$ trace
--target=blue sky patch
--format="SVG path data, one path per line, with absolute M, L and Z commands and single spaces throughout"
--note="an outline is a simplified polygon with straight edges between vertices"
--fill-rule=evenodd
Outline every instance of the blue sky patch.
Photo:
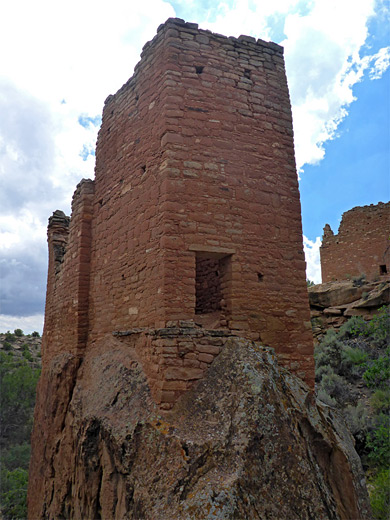
M 93 156 L 95 156 L 95 149 L 90 145 L 85 145 L 84 143 L 83 148 L 83 149 L 79 154 L 79 156 L 84 160 L 82 161 L 86 161 L 90 155 Z M 84 126 L 83 124 L 82 126 Z
M 101 117 L 102 116 L 98 115 L 94 117 L 91 117 L 86 114 L 81 114 L 78 118 L 78 123 L 85 128 L 89 128 L 90 125 L 96 127 L 100 126 L 101 122 Z

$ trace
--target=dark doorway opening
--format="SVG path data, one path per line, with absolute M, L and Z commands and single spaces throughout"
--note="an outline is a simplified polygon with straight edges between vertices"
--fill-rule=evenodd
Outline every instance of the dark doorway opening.
M 195 286 L 196 302 L 195 306 L 196 322 L 203 327 L 211 329 L 226 325 L 226 320 L 228 293 L 228 288 L 230 287 L 229 276 L 231 255 L 226 256 L 216 255 L 204 252 L 200 252 L 196 254 L 196 273 Z
M 387 268 L 385 264 L 379 266 L 380 274 L 380 275 L 387 274 Z
M 220 273 L 219 260 L 214 258 L 197 258 L 196 263 L 196 303 L 195 314 L 204 314 L 216 311 L 221 309 L 221 300 L 222 298 Z

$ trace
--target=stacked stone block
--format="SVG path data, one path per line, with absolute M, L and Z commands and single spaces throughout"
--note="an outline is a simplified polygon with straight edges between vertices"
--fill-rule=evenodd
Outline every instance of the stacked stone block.
M 338 233 L 335 235 L 328 224 L 324 227 L 323 241 L 320 249 L 322 278 L 323 283 L 332 281 L 343 280 L 353 277 L 365 276 L 367 280 L 375 280 L 390 274 L 390 203 L 380 203 L 375 205 L 356 207 L 343 214 Z
M 78 356 L 82 357 L 87 341 L 89 325 L 89 293 L 90 271 L 91 243 L 92 236 L 91 225 L 93 210 L 94 182 L 90 180 L 83 180 L 77 187 L 72 200 L 72 218 L 67 217 L 60 211 L 56 211 L 49 220 L 48 235 L 49 260 L 44 332 L 42 340 L 42 353 L 44 362 L 49 362 L 56 354 L 66 351 Z
M 133 76 L 115 95 L 107 97 L 96 149 L 96 178 L 88 195 L 88 232 L 74 207 L 70 228 L 70 235 L 61 276 L 63 299 L 53 298 L 53 284 L 48 284 L 48 301 L 53 302 L 57 318 L 48 320 L 47 332 L 60 348 L 72 344 L 75 349 L 91 348 L 114 331 L 172 329 L 170 337 L 158 337 L 142 332 L 137 341 L 143 347 L 138 349 L 155 398 L 162 406 L 173 401 L 210 363 L 216 347 L 211 331 L 198 327 L 205 342 L 214 352 L 198 350 L 199 344 L 172 332 L 183 321 L 195 330 L 202 314 L 220 311 L 220 320 L 213 328 L 261 342 L 274 348 L 282 362 L 310 384 L 314 381 L 313 346 L 305 275 L 299 194 L 295 167 L 291 111 L 281 46 L 249 37 L 229 38 L 204 30 L 178 19 L 169 19 L 145 47 Z M 75 305 L 70 283 L 75 272 L 73 264 L 77 258 L 83 286 L 78 286 L 80 297 Z M 67 339 L 57 331 L 60 326 L 77 330 L 76 338 Z M 191 349 L 181 357 L 182 341 L 191 343 Z
M 207 331 L 194 326 L 191 322 L 181 321 L 163 329 L 136 329 L 128 331 L 115 331 L 114 335 L 127 343 L 129 347 L 135 349 L 147 376 L 152 396 L 156 403 L 160 405 L 162 409 L 170 409 L 179 396 L 189 389 L 195 382 L 203 378 L 205 373 L 215 358 L 221 351 L 231 334 L 228 330 L 217 330 Z

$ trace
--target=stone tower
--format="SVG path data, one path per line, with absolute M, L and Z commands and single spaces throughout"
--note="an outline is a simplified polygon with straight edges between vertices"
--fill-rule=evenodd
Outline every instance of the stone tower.
M 116 94 L 107 98 L 97 144 L 95 181 L 84 181 L 78 186 L 73 201 L 70 225 L 58 215 L 49 224 L 50 261 L 44 339 L 44 355 L 48 359 L 64 349 L 82 358 L 84 351 L 114 336 L 120 341 L 126 341 L 138 351 L 154 398 L 162 407 L 169 408 L 183 391 L 199 379 L 221 349 L 227 336 L 234 335 L 260 341 L 274 348 L 281 362 L 310 384 L 314 381 L 313 346 L 306 284 L 298 185 L 295 165 L 291 110 L 281 46 L 248 37 L 230 38 L 204 30 L 178 19 L 169 19 L 145 47 L 133 76 Z M 55 260 L 55 236 L 64 252 Z
M 321 248 L 320 249 L 322 278 L 322 283 L 340 280 L 363 275 L 369 280 L 373 280 L 388 276 L 390 272 L 390 202 L 385 203 L 379 202 L 378 204 L 354 208 L 344 213 L 339 227 L 338 234 L 334 234 L 329 224 L 325 225 Z

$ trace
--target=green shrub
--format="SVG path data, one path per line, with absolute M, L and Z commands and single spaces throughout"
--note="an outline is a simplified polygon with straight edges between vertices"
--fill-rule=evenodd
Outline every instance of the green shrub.
M 345 358 L 353 364 L 358 366 L 365 365 L 368 359 L 368 354 L 359 348 L 358 347 L 354 348 L 350 346 L 346 346 L 343 350 L 343 354 Z
M 333 369 L 337 370 L 341 364 L 342 358 L 342 353 L 343 345 L 338 339 L 336 334 L 334 330 L 329 329 L 325 335 L 320 343 L 315 347 L 314 354 L 316 370 L 323 366 L 331 367 Z
M 327 404 L 340 408 L 348 426 L 356 441 L 356 450 L 362 458 L 363 464 L 373 476 L 370 481 L 370 496 L 375 520 L 388 520 L 390 516 L 389 477 L 390 457 L 390 420 L 388 415 L 390 411 L 390 347 L 386 348 L 390 343 L 390 320 L 388 307 L 382 307 L 371 321 L 366 321 L 361 317 L 353 317 L 341 327 L 338 333 L 329 330 L 315 350 L 316 378 L 317 397 Z M 356 401 L 361 392 L 355 384 L 361 378 L 371 390 L 370 409 L 364 400 Z
M 382 412 L 386 413 L 390 412 L 390 388 L 386 388 L 384 389 L 379 389 L 374 392 L 371 398 L 371 405 L 374 410 L 378 413 Z
M 35 331 L 33 332 L 32 332 L 31 336 L 33 337 L 37 337 L 39 338 L 40 336 L 39 332 Z
M 30 454 L 30 439 L 35 398 L 35 389 L 40 370 L 33 368 L 20 356 L 10 353 L 0 352 L 0 436 L 1 440 L 0 461 L 0 517 L 6 520 L 26 519 L 26 511 L 27 474 Z
M 379 309 L 377 314 L 369 321 L 365 321 L 361 316 L 356 316 L 351 318 L 341 326 L 338 335 L 339 339 L 347 339 L 355 337 L 365 337 L 369 339 L 370 343 L 379 348 L 385 348 L 390 342 L 390 322 L 389 307 L 384 306 Z
M 15 328 L 14 333 L 16 337 L 20 337 L 23 336 L 23 332 L 22 329 L 16 329 Z
M 378 468 L 386 468 L 390 467 L 390 440 L 389 419 L 388 415 L 381 413 L 376 419 L 373 430 L 367 434 L 367 447 L 369 448 L 370 452 L 368 456 L 369 460 Z
M 390 315 L 388 306 L 382 306 L 379 310 L 369 323 L 367 328 L 366 335 L 369 335 L 374 345 L 379 348 L 384 348 L 390 344 Z
M 321 387 L 317 391 L 317 398 L 321 401 L 329 406 L 336 407 L 337 407 L 337 401 L 328 394 L 325 389 Z
M 388 348 L 385 355 L 373 360 L 371 364 L 368 369 L 364 372 L 363 377 L 368 387 L 375 388 L 385 387 L 389 384 L 390 374 L 390 348 Z
M 368 324 L 361 316 L 354 316 L 341 326 L 338 334 L 340 339 L 346 339 L 359 336 L 364 336 L 367 330 Z
M 4 341 L 3 346 L 4 350 L 8 351 L 12 350 L 12 345 L 8 341 Z
M 329 396 L 334 399 L 339 403 L 346 401 L 349 397 L 349 391 L 348 384 L 343 377 L 333 372 L 329 372 L 324 374 L 321 380 L 319 387 L 321 389 Z
M 361 376 L 366 367 L 365 364 L 368 359 L 368 354 L 358 347 L 353 347 L 340 340 L 340 335 L 330 328 L 327 332 L 322 340 L 315 348 L 314 354 L 316 370 L 316 381 L 319 382 L 325 374 L 328 374 L 330 368 L 336 374 L 345 377 L 349 382 Z
M 33 408 L 35 401 L 35 391 L 38 378 L 41 370 L 32 368 L 24 361 L 11 360 L 7 361 L 2 358 L 0 369 L 0 435 L 4 442 L 12 439 L 12 442 L 16 444 L 22 442 L 29 437 L 31 429 Z
M 14 520 L 27 518 L 27 494 L 28 472 L 20 467 L 12 471 L 2 471 L 1 478 L 1 486 L 0 490 L 1 504 L 1 511 L 5 518 Z
M 12 471 L 19 467 L 28 470 L 28 468 L 31 450 L 30 443 L 25 441 L 24 443 L 10 446 L 7 450 L 3 449 L 1 453 L 1 459 L 0 457 L 2 467 L 5 467 L 8 471 Z
M 33 357 L 31 353 L 27 350 L 23 350 L 22 354 L 24 358 L 31 362 L 33 361 Z
M 7 331 L 7 333 L 5 335 L 5 340 L 12 343 L 13 342 L 15 341 L 15 337 L 14 335 L 9 332 L 11 331 Z
M 369 482 L 370 498 L 374 520 L 388 520 L 390 517 L 390 469 L 388 468 L 382 470 L 374 477 Z
M 351 432 L 360 442 L 364 442 L 369 429 L 370 422 L 369 417 L 369 413 L 366 407 L 362 401 L 359 401 L 356 406 L 352 405 L 347 405 L 343 411 L 343 415 L 349 428 Z

